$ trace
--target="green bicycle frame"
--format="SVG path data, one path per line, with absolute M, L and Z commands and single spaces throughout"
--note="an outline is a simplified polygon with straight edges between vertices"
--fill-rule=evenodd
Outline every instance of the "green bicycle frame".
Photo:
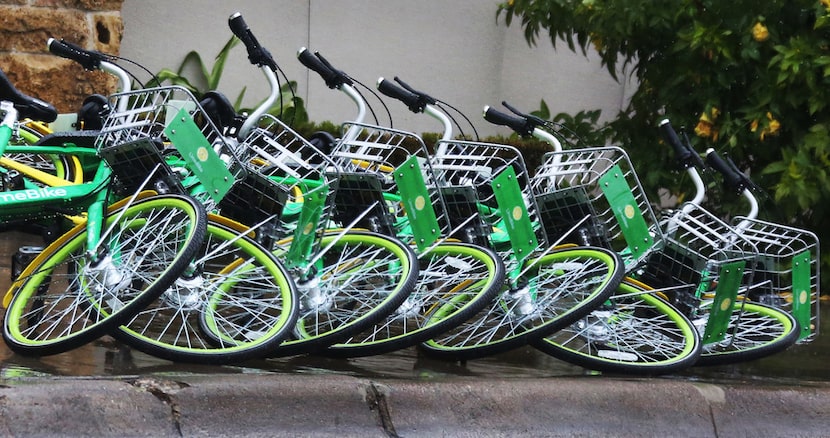
M 6 222 L 11 220 L 42 216 L 44 211 L 57 215 L 69 210 L 83 210 L 87 213 L 88 243 L 90 248 L 95 247 L 99 241 L 102 229 L 104 211 L 108 198 L 108 189 L 111 171 L 104 161 L 100 161 L 92 181 L 79 184 L 74 184 L 64 181 L 57 183 L 55 177 L 39 170 L 17 163 L 1 156 L 7 153 L 18 153 L 52 155 L 71 155 L 81 157 L 97 157 L 96 151 L 90 148 L 69 145 L 63 146 L 13 146 L 8 144 L 12 135 L 12 129 L 7 126 L 0 126 L 0 166 L 17 170 L 26 178 L 43 182 L 45 187 L 0 192 L 0 221 Z

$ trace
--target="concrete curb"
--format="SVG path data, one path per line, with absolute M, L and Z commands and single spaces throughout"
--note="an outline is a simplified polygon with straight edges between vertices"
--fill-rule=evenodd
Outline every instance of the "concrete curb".
M 432 381 L 367 379 L 338 375 L 238 374 L 201 375 L 95 378 L 46 378 L 6 380 L 0 392 L 0 434 L 8 436 L 354 436 L 366 437 L 503 436 L 552 436 L 556 437 L 603 436 L 705 437 L 726 436 L 830 436 L 830 383 L 793 387 L 711 384 L 667 379 L 571 378 L 456 378 Z

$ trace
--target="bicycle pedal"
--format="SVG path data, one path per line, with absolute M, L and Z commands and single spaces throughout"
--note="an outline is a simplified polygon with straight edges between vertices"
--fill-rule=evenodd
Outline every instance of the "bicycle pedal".
M 24 189 L 23 176 L 17 171 L 12 169 L 0 175 L 0 191 L 11 191 L 20 190 Z
M 39 246 L 22 246 L 12 255 L 11 272 L 12 280 L 15 280 L 30 263 L 42 252 L 44 248 Z

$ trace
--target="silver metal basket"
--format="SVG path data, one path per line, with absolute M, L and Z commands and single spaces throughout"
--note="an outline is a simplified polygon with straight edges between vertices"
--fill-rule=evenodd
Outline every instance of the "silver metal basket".
M 254 129 L 239 143 L 238 154 L 245 173 L 218 205 L 222 214 L 246 224 L 257 224 L 267 220 L 271 223 L 258 233 L 272 246 L 281 239 L 292 238 L 295 244 L 308 245 L 307 253 L 313 254 L 318 248 L 320 238 L 329 226 L 334 207 L 334 195 L 338 187 L 340 173 L 335 163 L 304 138 L 277 118 L 266 114 L 260 118 Z
M 543 231 L 537 205 L 532 195 L 529 175 L 521 153 L 513 146 L 489 143 L 453 140 L 439 142 L 436 146 L 436 153 L 431 159 L 436 181 L 444 198 L 454 229 L 458 229 L 459 224 L 468 224 L 463 227 L 464 233 L 477 239 L 500 253 L 510 271 L 512 264 L 520 264 L 531 254 L 549 250 L 549 243 Z
M 112 110 L 105 120 L 96 144 L 100 154 L 114 170 L 118 184 L 129 190 L 141 182 L 153 171 L 161 175 L 156 190 L 186 192 L 203 201 L 210 208 L 221 200 L 238 178 L 245 174 L 236 154 L 235 146 L 212 121 L 193 95 L 187 89 L 176 86 L 144 89 L 111 95 L 109 99 Z
M 422 250 L 451 234 L 451 226 L 444 199 L 435 182 L 435 175 L 429 160 L 429 154 L 421 138 L 413 133 L 369 124 L 350 122 L 343 125 L 343 136 L 330 155 L 341 170 L 336 206 L 336 216 L 340 222 L 351 222 L 357 220 L 359 225 L 398 238 L 415 245 Z
M 754 300 L 780 308 L 791 313 L 800 324 L 800 342 L 812 341 L 819 334 L 820 266 L 820 255 L 818 238 L 814 233 L 801 229 L 755 219 L 736 217 L 732 222 L 745 238 L 754 243 L 759 252 L 752 286 L 749 293 Z
M 652 251 L 643 267 L 638 272 L 639 279 L 669 296 L 673 304 L 686 314 L 703 330 L 702 337 L 704 344 L 716 343 L 728 337 L 726 332 L 733 314 L 742 310 L 742 304 L 748 300 L 748 285 L 753 283 L 754 270 L 757 265 L 758 251 L 754 244 L 728 224 L 701 207 L 687 202 L 664 218 L 660 225 L 664 232 L 664 246 L 658 251 Z
M 550 239 L 572 230 L 566 241 L 573 243 L 605 247 L 616 251 L 622 256 L 629 272 L 647 259 L 650 253 L 661 248 L 663 238 L 662 231 L 651 206 L 626 152 L 618 147 L 596 147 L 547 153 L 531 179 L 532 189 Z

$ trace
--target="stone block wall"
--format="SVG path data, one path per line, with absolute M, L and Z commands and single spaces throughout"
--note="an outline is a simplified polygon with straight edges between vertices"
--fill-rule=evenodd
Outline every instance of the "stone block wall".
M 114 78 L 102 72 L 87 72 L 76 63 L 50 54 L 45 45 L 49 38 L 62 39 L 82 47 L 118 55 L 123 34 L 121 11 L 123 0 L 0 0 L 0 67 L 18 89 L 26 93 L 51 103 L 61 112 L 75 112 L 85 97 L 94 93 L 107 95 L 115 90 L 116 82 Z

